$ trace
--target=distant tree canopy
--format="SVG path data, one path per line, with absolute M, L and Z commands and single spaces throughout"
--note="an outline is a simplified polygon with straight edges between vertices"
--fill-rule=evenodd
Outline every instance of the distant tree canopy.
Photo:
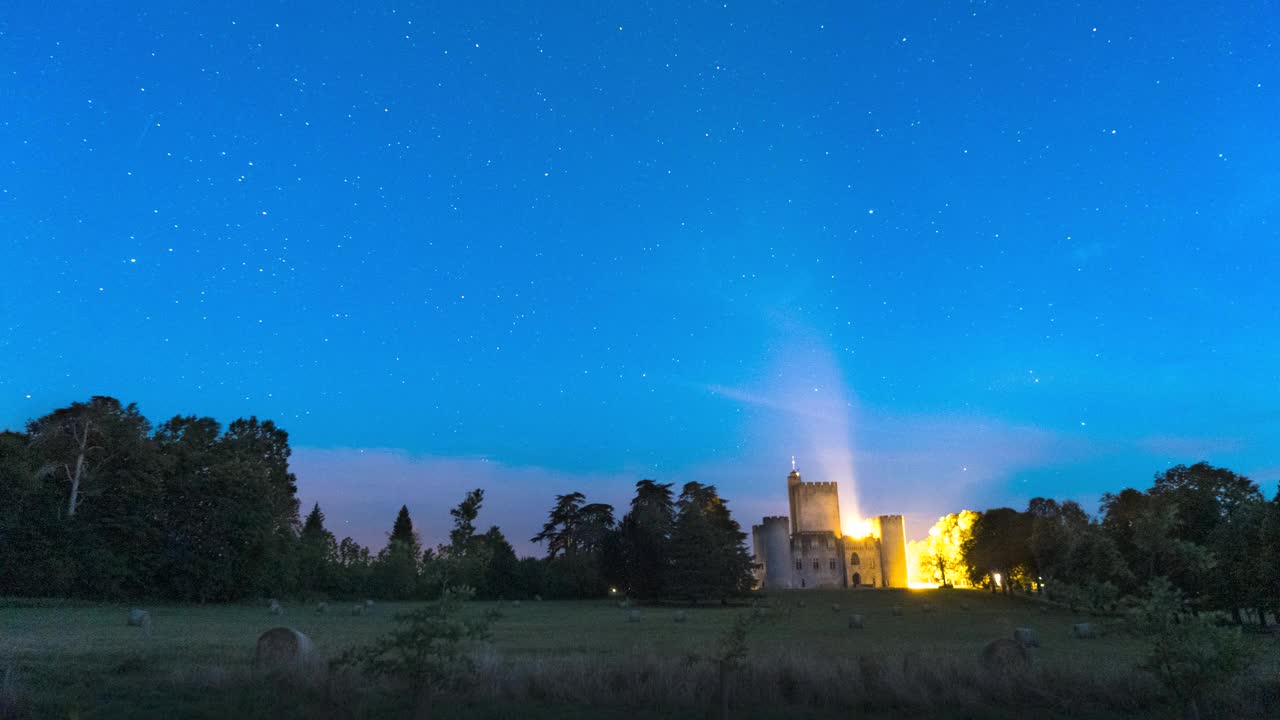
M 752 589 L 746 536 L 714 486 L 686 483 L 675 496 L 671 485 L 641 479 L 620 522 L 611 505 L 591 502 L 579 491 L 556 496 L 542 530 L 531 539 L 546 546 L 545 558 L 520 558 L 497 526 L 477 531 L 486 496 L 481 488 L 465 491 L 452 510 L 447 544 L 425 548 L 406 505 L 391 520 L 386 546 L 375 553 L 349 537 L 335 538 L 318 503 L 301 519 L 288 434 L 269 420 L 237 419 L 225 428 L 209 417 L 176 416 L 153 428 L 135 405 L 98 395 L 30 421 L 23 432 L 0 431 L 0 595 L 77 597 L 100 600 L 152 597 L 204 603 L 269 596 L 435 598 L 451 587 L 468 586 L 477 598 L 598 597 L 614 592 L 645 601 L 719 602 Z M 1167 584 L 1191 611 L 1222 610 L 1241 621 L 1248 610 L 1261 618 L 1280 610 L 1280 494 L 1268 501 L 1251 479 L 1204 462 L 1159 472 L 1147 490 L 1129 488 L 1103 496 L 1100 515 L 1092 518 L 1077 502 L 1034 498 L 1024 511 L 1002 508 L 944 516 L 925 540 L 911 544 L 917 578 L 947 584 L 972 584 L 998 591 L 1043 591 L 1076 606 L 1113 610 L 1121 595 L 1143 596 Z
M 1092 519 L 1076 502 L 1034 498 L 1024 512 L 999 507 L 979 514 L 962 554 L 971 581 L 995 590 L 1045 590 L 1074 606 L 1113 610 L 1122 594 L 1143 597 L 1149 588 L 1167 581 L 1193 610 L 1229 611 L 1239 623 L 1245 610 L 1255 611 L 1261 622 L 1280 607 L 1280 495 L 1268 502 L 1254 482 L 1231 471 L 1202 462 L 1190 466 L 1178 465 L 1156 475 L 1147 491 L 1128 488 L 1103 496 L 1100 516 Z
M 591 597 L 610 590 L 643 600 L 674 599 L 691 602 L 722 600 L 748 592 L 752 588 L 751 559 L 745 544 L 746 537 L 714 487 L 692 482 L 685 485 L 678 500 L 673 499 L 670 485 L 646 479 L 636 483 L 636 495 L 621 523 L 615 523 L 612 505 L 588 502 L 581 492 L 558 495 L 542 531 L 532 539 L 547 545 L 548 588 L 553 596 Z
M 29 422 L 24 432 L 0 432 L 0 595 L 81 597 L 102 600 L 149 597 L 204 602 L 291 595 L 416 598 L 440 591 L 432 582 L 449 563 L 455 582 L 472 586 L 481 597 L 538 593 L 545 573 L 526 570 L 496 526 L 477 536 L 473 527 L 484 492 L 469 492 L 456 510 L 451 543 L 437 553 L 422 548 L 407 507 L 400 508 L 384 549 L 374 555 L 350 537 L 338 541 L 325 526 L 325 514 L 317 503 L 300 523 L 296 479 L 289 469 L 289 434 L 269 421 L 238 419 L 225 428 L 209 417 L 176 416 L 153 429 L 136 406 L 97 395 Z

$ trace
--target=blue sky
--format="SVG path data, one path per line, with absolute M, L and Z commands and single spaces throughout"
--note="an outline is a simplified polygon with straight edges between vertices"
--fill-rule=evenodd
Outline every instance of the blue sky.
M 781 481 L 795 453 L 808 477 L 844 481 L 846 513 L 906 511 L 915 530 L 940 513 L 1049 495 L 1094 501 L 1100 492 L 1143 483 L 1168 464 L 1209 458 L 1274 487 L 1280 475 L 1280 305 L 1277 301 L 1280 191 L 1280 57 L 1268 4 L 1034 7 L 1023 3 L 945 5 L 589 3 L 571 4 L 238 3 L 14 6 L 0 12 L 0 269 L 0 426 L 9 427 L 92 393 L 136 401 L 153 420 L 179 413 L 272 417 L 292 432 L 302 495 L 358 537 L 378 543 L 402 501 L 433 538 L 471 477 L 491 483 L 490 520 L 529 536 L 553 494 L 576 488 L 622 504 L 635 478 L 716 481 L 746 521 L 786 509 Z

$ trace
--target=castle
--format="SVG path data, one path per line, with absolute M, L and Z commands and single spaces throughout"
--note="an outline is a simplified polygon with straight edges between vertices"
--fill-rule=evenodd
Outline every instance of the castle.
M 793 460 L 787 480 L 790 516 L 765 517 L 761 524 L 752 526 L 755 575 L 758 587 L 765 589 L 807 588 L 908 587 L 908 577 L 904 519 L 902 515 L 881 515 L 870 522 L 870 533 L 863 538 L 842 534 L 836 482 L 803 482 Z

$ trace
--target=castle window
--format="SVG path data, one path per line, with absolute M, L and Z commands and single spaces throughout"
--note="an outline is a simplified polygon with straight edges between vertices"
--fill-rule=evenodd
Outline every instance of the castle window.
M 812 566 L 815 571 L 819 570 L 820 569 L 820 565 L 819 560 L 815 559 L 812 562 Z
M 860 564 L 860 559 L 858 554 L 855 551 L 851 556 L 850 560 L 850 564 L 855 566 Z
M 803 564 L 801 560 L 796 560 L 795 563 L 795 568 L 798 572 L 799 571 L 803 569 Z
M 829 570 L 837 570 L 837 561 L 834 557 L 829 560 Z

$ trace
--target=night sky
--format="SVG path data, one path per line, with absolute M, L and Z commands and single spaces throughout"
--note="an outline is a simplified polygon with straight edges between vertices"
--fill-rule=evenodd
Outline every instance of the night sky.
M 794 454 L 807 480 L 840 480 L 844 515 L 906 512 L 911 537 L 945 511 L 1012 504 L 1045 494 L 1095 505 L 1101 492 L 1148 484 L 1166 466 L 1206 459 L 1252 476 L 1270 496 L 1280 475 L 1280 57 L 1275 3 L 1088 3 L 1048 11 L 1035 2 L 875 8 L 869 4 L 433 3 L 13 3 L 0 13 L 0 428 L 99 393 L 135 402 L 155 422 L 177 414 L 271 417 L 290 431 L 303 504 L 320 501 L 334 530 L 380 546 L 400 504 L 407 502 L 427 542 L 438 541 L 465 487 L 489 490 L 480 524 L 499 523 L 523 550 L 555 494 L 575 490 L 622 506 L 638 478 L 717 483 L 743 525 L 786 511 L 785 476 Z

